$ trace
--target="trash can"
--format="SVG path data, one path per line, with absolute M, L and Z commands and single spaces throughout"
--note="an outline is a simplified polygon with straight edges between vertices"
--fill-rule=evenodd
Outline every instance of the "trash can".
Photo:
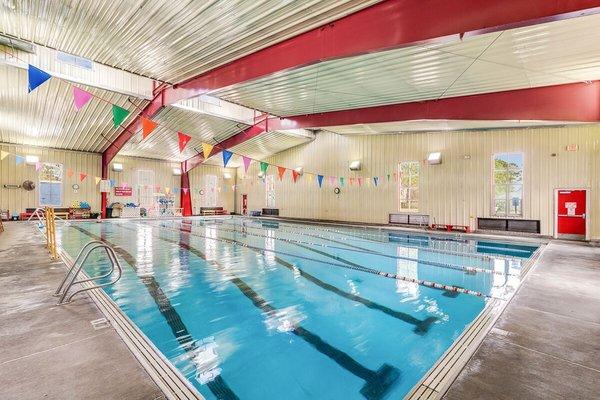
M 106 218 L 112 218 L 112 214 L 113 208 L 111 207 L 107 207 L 106 210 Z

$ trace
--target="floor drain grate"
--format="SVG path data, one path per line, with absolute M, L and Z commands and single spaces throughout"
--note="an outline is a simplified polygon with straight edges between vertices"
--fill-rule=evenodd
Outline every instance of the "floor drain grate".
M 106 328 L 110 326 L 110 322 L 105 318 L 102 318 L 98 319 L 90 321 L 94 329 L 94 330 L 98 330 Z

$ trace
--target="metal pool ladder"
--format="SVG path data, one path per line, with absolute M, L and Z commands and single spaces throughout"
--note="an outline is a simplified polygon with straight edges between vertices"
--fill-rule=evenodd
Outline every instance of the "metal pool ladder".
M 117 282 L 122 277 L 122 268 L 113 248 L 102 241 L 97 240 L 93 240 L 84 245 L 61 283 L 55 292 L 53 296 L 60 296 L 58 305 L 70 303 L 75 295 L 82 292 L 111 285 Z M 112 267 L 107 273 L 100 275 L 80 280 L 76 280 L 89 256 L 94 250 L 103 248 L 105 250 Z M 102 284 L 97 284 L 76 290 L 67 297 L 69 291 L 73 285 L 93 281 L 111 276 L 114 272 L 116 267 L 118 275 L 109 282 Z

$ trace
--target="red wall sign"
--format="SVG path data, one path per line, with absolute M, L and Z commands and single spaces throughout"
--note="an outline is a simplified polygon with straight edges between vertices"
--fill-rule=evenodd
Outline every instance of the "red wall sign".
M 133 192 L 131 187 L 116 187 L 114 188 L 115 196 L 132 196 Z

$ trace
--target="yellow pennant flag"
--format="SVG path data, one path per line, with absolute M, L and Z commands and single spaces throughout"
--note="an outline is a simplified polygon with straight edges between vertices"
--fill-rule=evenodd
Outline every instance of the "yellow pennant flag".
M 0 151 L 0 160 L 2 160 L 8 156 L 9 154 L 8 152 L 4 151 Z
M 203 155 L 205 159 L 207 159 L 209 158 L 214 147 L 213 145 L 206 143 L 203 142 L 201 145 L 202 145 Z
M 165 187 L 165 193 L 168 194 L 170 193 L 170 188 L 169 187 Z
M 309 173 L 310 174 L 305 174 L 307 175 L 310 182 L 312 182 L 314 179 L 314 175 Z
M 99 177 L 95 177 L 95 184 L 98 185 L 98 184 L 101 180 L 101 178 Z

